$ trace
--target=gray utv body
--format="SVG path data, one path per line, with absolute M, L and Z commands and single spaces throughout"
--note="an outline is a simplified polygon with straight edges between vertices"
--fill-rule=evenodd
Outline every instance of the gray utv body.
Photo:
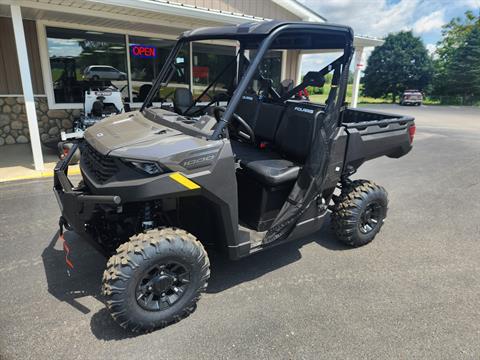
M 80 165 L 83 181 L 78 187 L 73 186 L 67 177 L 69 157 L 59 163 L 55 170 L 55 191 L 62 208 L 61 224 L 81 234 L 103 253 L 110 254 L 131 236 L 150 226 L 173 226 L 182 228 L 193 234 L 204 244 L 225 251 L 231 259 L 237 259 L 267 247 L 317 232 L 326 219 L 335 188 L 347 179 L 365 161 L 384 155 L 397 158 L 411 150 L 412 118 L 345 108 L 344 102 L 350 61 L 353 53 L 353 32 L 349 27 L 325 24 L 270 21 L 266 22 L 194 30 L 183 34 L 167 60 L 142 108 L 138 111 L 113 116 L 89 128 L 80 147 L 82 153 Z M 160 86 L 166 82 L 170 72 L 169 65 L 182 43 L 207 40 L 225 39 L 239 41 L 242 49 L 256 49 L 258 53 L 241 75 L 223 114 L 216 119 L 206 114 L 194 118 L 176 113 L 169 108 L 151 106 L 151 101 Z M 326 106 L 283 97 L 277 102 L 262 102 L 259 98 L 246 95 L 248 83 L 254 77 L 257 66 L 268 49 L 300 49 L 344 49 L 344 54 L 317 75 L 334 72 L 335 89 Z M 254 129 L 257 145 L 229 139 L 227 127 L 237 113 Z M 306 77 L 300 86 L 317 85 L 318 77 Z M 153 165 L 155 174 L 139 171 L 139 167 L 150 170 Z

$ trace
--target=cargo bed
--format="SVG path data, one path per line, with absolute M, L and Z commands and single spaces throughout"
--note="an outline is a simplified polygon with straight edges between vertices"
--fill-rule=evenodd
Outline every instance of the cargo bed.
M 348 135 L 347 149 L 345 157 L 345 165 L 356 170 L 362 164 L 366 161 L 372 159 L 385 155 L 392 158 L 398 158 L 406 154 L 411 150 L 414 131 L 415 131 L 414 118 L 409 116 L 389 114 L 380 112 L 361 109 L 356 109 L 346 108 L 341 115 L 341 121 Z

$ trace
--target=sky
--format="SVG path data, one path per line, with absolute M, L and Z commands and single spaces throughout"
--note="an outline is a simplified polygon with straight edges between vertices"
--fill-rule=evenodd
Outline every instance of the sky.
M 429 51 L 433 54 L 437 41 L 441 40 L 441 27 L 453 18 L 464 14 L 468 10 L 473 10 L 477 15 L 480 11 L 480 0 L 298 0 L 302 3 L 326 18 L 329 22 L 348 25 L 352 27 L 356 34 L 384 38 L 388 33 L 411 29 L 416 36 L 420 36 Z M 310 70 L 318 70 L 320 65 L 326 65 L 333 57 L 326 56 L 304 55 L 302 63 L 302 74 Z M 366 58 L 370 54 L 371 49 L 366 51 Z

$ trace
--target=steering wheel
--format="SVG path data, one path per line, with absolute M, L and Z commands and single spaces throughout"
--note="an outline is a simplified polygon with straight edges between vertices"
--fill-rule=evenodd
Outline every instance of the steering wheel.
M 246 131 L 246 135 L 248 136 L 242 135 L 242 134 L 241 130 L 240 132 L 238 128 L 236 128 L 236 132 L 240 137 L 241 135 L 242 139 L 247 140 L 252 143 L 255 143 L 255 137 L 254 132 L 250 125 L 242 118 L 237 114 L 233 112 L 232 116 L 232 120 L 233 119 L 239 124 L 242 129 Z M 218 123 L 221 119 L 221 114 L 225 112 L 227 108 L 220 106 L 216 106 L 214 109 L 214 115 L 217 122 Z

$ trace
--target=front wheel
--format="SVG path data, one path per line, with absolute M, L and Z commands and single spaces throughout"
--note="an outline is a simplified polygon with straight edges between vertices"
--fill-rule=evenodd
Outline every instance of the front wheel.
M 102 292 L 106 299 L 106 305 L 114 319 L 124 328 L 134 332 L 143 332 L 166 326 L 187 316 L 193 311 L 201 293 L 205 291 L 210 274 L 208 256 L 201 243 L 192 235 L 181 229 L 165 228 L 151 230 L 134 236 L 127 242 L 121 245 L 109 260 L 103 276 L 103 283 Z
M 372 241 L 380 230 L 387 215 L 388 201 L 388 196 L 386 190 L 382 187 L 370 181 L 364 180 L 356 180 L 346 185 L 342 190 L 341 194 L 336 201 L 332 215 L 332 226 L 339 240 L 350 246 L 357 247 L 365 245 Z

